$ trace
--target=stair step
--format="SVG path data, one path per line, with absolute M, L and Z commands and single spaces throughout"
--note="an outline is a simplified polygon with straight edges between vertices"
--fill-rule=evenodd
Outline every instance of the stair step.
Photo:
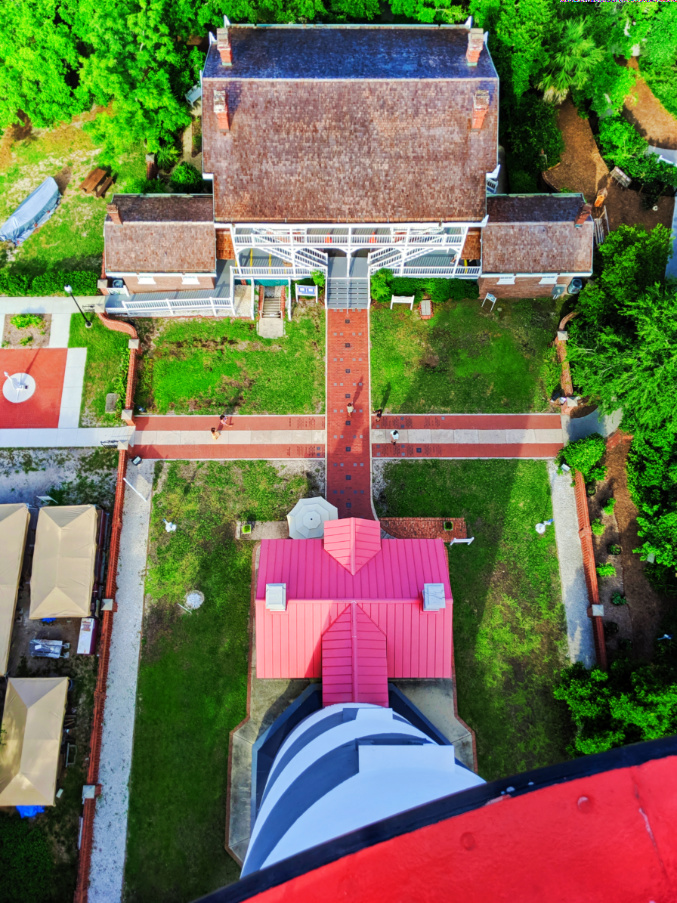
M 355 277 L 348 279 L 328 278 L 327 283 L 327 307 L 331 309 L 367 309 L 369 305 L 369 283 L 367 278 Z

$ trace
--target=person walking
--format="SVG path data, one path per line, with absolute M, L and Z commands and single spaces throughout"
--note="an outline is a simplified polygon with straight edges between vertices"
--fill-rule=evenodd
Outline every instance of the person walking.
M 347 414 L 352 415 L 355 410 L 354 406 L 353 406 L 352 402 L 348 402 L 347 407 Z
M 373 416 L 375 417 L 376 423 L 379 423 L 381 420 L 383 409 L 378 409 L 374 412 Z
M 219 418 L 220 428 L 230 428 L 232 425 L 232 420 L 229 424 L 227 413 L 223 413 Z
M 216 427 L 212 427 L 211 430 L 212 437 L 214 441 L 218 441 L 220 437 L 219 432 Z
M 399 431 L 395 429 L 390 432 L 391 437 L 391 441 L 393 445 L 396 445 L 399 438 Z

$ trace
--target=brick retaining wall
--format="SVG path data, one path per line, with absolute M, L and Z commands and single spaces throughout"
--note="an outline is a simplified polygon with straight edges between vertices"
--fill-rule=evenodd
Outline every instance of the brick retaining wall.
M 579 527 L 579 534 L 583 556 L 584 571 L 590 606 L 589 614 L 592 618 L 593 634 L 597 660 L 597 665 L 603 670 L 607 670 L 607 659 L 603 628 L 603 617 L 592 614 L 592 606 L 600 605 L 596 567 L 585 483 L 582 475 L 578 470 L 575 474 L 575 496 Z

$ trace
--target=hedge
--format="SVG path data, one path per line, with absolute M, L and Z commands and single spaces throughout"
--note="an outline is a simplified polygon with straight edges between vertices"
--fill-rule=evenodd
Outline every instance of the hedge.
M 420 301 L 423 294 L 427 294 L 436 305 L 451 300 L 475 299 L 479 297 L 479 289 L 476 281 L 472 280 L 436 278 L 414 278 L 395 276 L 389 269 L 383 269 L 376 272 L 371 278 L 371 294 L 375 301 L 390 302 L 391 295 L 415 296 L 416 302 Z
M 68 284 L 72 287 L 74 296 L 92 296 L 97 294 L 97 273 L 89 271 L 72 271 L 50 270 L 43 274 L 31 278 L 23 274 L 17 274 L 3 268 L 0 272 L 0 295 L 15 297 L 31 296 L 36 297 L 65 296 L 64 286 Z

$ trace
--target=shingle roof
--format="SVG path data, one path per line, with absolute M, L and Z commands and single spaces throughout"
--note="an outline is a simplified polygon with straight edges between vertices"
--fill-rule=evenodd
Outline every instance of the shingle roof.
M 215 43 L 211 46 L 203 80 L 203 170 L 214 174 L 216 221 L 399 222 L 428 222 L 438 220 L 481 220 L 485 212 L 485 174 L 495 168 L 497 158 L 498 78 L 486 48 L 477 67 L 468 66 L 465 59 L 468 31 L 462 28 L 235 28 L 230 29 L 233 66 L 222 68 Z M 482 129 L 470 129 L 474 96 L 479 89 L 489 91 L 490 104 Z M 231 130 L 219 132 L 214 106 L 214 90 L 225 91 Z
M 111 202 L 117 205 L 122 219 L 122 225 L 114 224 L 108 215 L 104 227 L 106 273 L 214 273 L 216 264 L 215 237 L 213 222 L 213 200 L 211 195 L 115 195 Z
M 504 196 L 498 195 L 487 198 L 488 223 L 482 234 L 482 270 L 484 275 L 503 273 L 589 273 L 592 269 L 594 223 L 590 217 L 580 228 L 573 224 L 584 203 L 583 195 L 544 195 Z

